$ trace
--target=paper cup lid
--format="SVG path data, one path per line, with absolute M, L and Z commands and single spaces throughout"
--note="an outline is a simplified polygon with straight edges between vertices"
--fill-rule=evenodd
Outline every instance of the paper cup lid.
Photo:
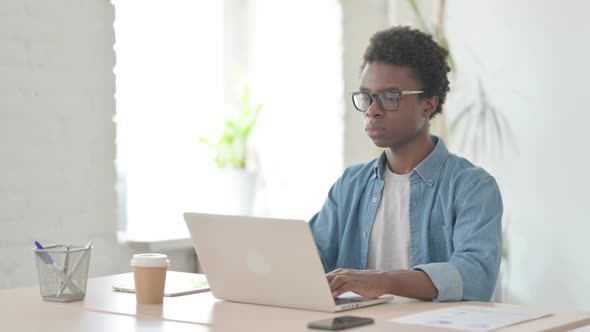
M 146 253 L 144 254 L 137 254 L 133 255 L 131 262 L 131 266 L 155 267 L 161 267 L 169 265 L 169 260 L 167 259 L 167 255 L 163 254 L 151 253 Z

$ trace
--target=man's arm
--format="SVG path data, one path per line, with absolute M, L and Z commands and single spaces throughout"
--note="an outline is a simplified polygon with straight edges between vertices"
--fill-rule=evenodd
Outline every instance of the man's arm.
M 321 209 L 309 222 L 310 227 L 320 255 L 325 271 L 330 271 L 335 267 L 338 254 L 338 201 L 339 179 L 331 188 L 325 201 Z
M 496 285 L 502 246 L 501 230 L 502 204 L 499 190 L 493 177 L 480 178 L 462 194 L 457 203 L 458 210 L 453 232 L 454 251 L 448 262 L 433 262 L 412 267 L 412 271 L 392 271 L 386 272 L 350 270 L 335 270 L 327 275 L 332 290 L 336 296 L 348 290 L 369 297 L 375 297 L 388 293 L 401 296 L 420 299 L 434 299 L 438 301 L 451 301 L 468 300 L 489 301 Z
M 425 300 L 431 300 L 436 299 L 438 295 L 438 291 L 427 274 L 422 271 L 414 271 L 408 270 L 390 271 L 357 270 L 339 269 L 326 274 L 334 297 L 338 296 L 345 292 L 350 291 L 369 298 L 375 298 L 385 294 L 392 294 L 404 297 Z
M 501 197 L 496 181 L 490 175 L 478 179 L 465 189 L 458 197 L 455 204 L 457 213 L 453 230 L 453 242 L 454 250 L 448 262 L 433 262 L 412 267 L 413 270 L 419 270 L 425 272 L 430 278 L 438 291 L 437 301 L 453 301 L 466 300 L 489 301 L 495 289 L 500 265 L 502 243 L 501 224 L 503 209 Z

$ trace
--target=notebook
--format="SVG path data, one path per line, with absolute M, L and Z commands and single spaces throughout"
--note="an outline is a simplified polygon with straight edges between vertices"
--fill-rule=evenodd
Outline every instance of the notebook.
M 210 290 L 205 274 L 188 273 L 173 271 L 167 271 L 164 296 L 170 297 L 190 294 L 208 291 Z M 117 282 L 112 285 L 112 289 L 115 291 L 128 292 L 134 293 L 135 291 L 134 280 L 133 273 L 128 273 L 123 275 Z
M 339 299 L 333 298 L 310 227 L 304 220 L 297 220 L 190 213 L 185 213 L 184 217 L 200 263 L 207 277 L 212 293 L 216 298 L 229 301 L 331 312 L 346 310 L 392 301 L 393 296 L 387 295 L 374 299 L 364 298 L 352 293 L 347 293 Z

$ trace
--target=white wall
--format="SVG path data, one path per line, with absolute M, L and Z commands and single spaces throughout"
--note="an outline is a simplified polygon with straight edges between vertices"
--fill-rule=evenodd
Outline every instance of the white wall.
M 115 18 L 115 11 L 109 0 L 46 1 L 40 0 L 0 0 L 0 289 L 38 284 L 32 248 L 34 239 L 46 244 L 55 243 L 84 244 L 93 240 L 93 249 L 89 271 L 90 277 L 130 271 L 129 260 L 134 252 L 158 251 L 169 254 L 172 270 L 191 271 L 197 268 L 192 248 L 173 245 L 167 242 L 154 244 L 136 243 L 132 247 L 120 244 L 116 237 L 115 150 L 115 78 L 113 71 L 115 63 L 113 22 Z
M 115 111 L 113 67 L 115 63 L 113 22 L 114 10 L 107 0 L 53 1 L 1 0 L 0 8 L 0 288 L 23 286 L 37 283 L 32 249 L 34 239 L 44 243 L 79 243 L 94 242 L 90 271 L 91 275 L 121 272 L 126 269 L 129 252 L 116 243 L 115 199 L 114 186 L 115 128 L 112 120 Z
M 343 42 L 342 46 L 343 58 L 344 94 L 344 162 L 344 166 L 367 161 L 378 155 L 379 151 L 366 135 L 363 125 L 362 114 L 355 110 L 351 102 L 350 93 L 358 89 L 362 57 L 372 34 L 388 27 L 388 5 L 387 0 L 369 0 L 365 1 L 349 0 L 341 0 L 343 16 Z
M 590 229 L 588 213 L 590 178 L 586 175 L 590 165 L 590 155 L 585 143 L 590 115 L 587 105 L 590 50 L 590 25 L 586 14 L 590 9 L 590 2 L 580 1 L 489 0 L 476 1 L 448 1 L 448 35 L 459 65 L 459 77 L 466 78 L 481 74 L 492 101 L 508 118 L 514 132 L 518 152 L 508 151 L 501 160 L 487 160 L 484 164 L 500 181 L 506 213 L 510 219 L 508 234 L 510 255 L 505 282 L 508 287 L 507 300 L 511 302 L 590 309 L 590 250 L 587 239 Z M 467 90 L 473 87 L 474 80 L 462 79 L 455 88 Z

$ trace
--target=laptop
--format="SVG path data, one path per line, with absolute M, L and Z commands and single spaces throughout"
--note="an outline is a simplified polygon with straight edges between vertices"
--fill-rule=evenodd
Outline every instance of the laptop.
M 197 256 L 207 278 L 212 293 L 216 298 L 228 301 L 330 312 L 342 311 L 391 301 L 393 296 L 387 295 L 374 299 L 365 298 L 349 292 L 335 299 L 332 295 L 311 230 L 307 222 L 303 220 L 296 220 L 194 213 L 185 213 L 184 216 Z

